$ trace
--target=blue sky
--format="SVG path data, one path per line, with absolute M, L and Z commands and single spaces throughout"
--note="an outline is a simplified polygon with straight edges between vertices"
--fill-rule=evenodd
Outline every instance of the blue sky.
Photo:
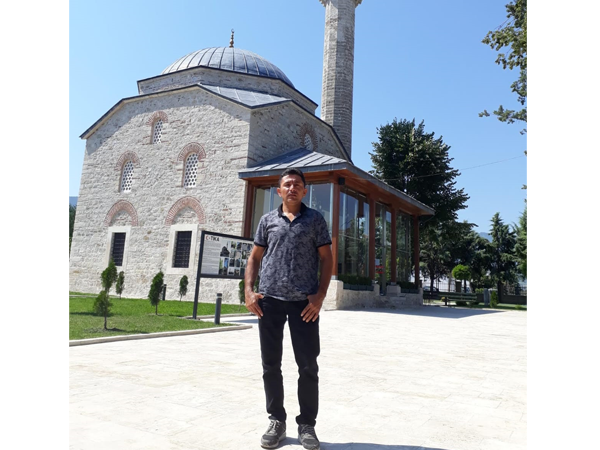
M 495 65 L 496 52 L 480 42 L 487 33 L 504 22 L 506 0 L 423 1 L 365 0 L 356 9 L 355 62 L 352 159 L 363 170 L 371 170 L 372 142 L 377 139 L 376 128 L 395 119 L 424 120 L 426 130 L 440 136 L 451 148 L 452 166 L 461 171 L 456 184 L 470 196 L 468 208 L 459 213 L 459 219 L 476 223 L 479 231 L 488 232 L 492 214 L 499 212 L 505 223 L 516 223 L 525 205 L 526 191 L 520 187 L 527 182 L 526 136 L 519 135 L 520 126 L 501 123 L 493 117 L 480 119 L 477 114 L 484 109 L 491 111 L 501 104 L 507 107 L 518 107 L 515 95 L 510 92 L 510 85 L 518 74 Z M 69 10 L 69 196 L 78 196 L 85 142 L 78 137 L 119 100 L 137 94 L 136 81 L 156 75 L 180 57 L 198 49 L 229 44 L 231 29 L 235 29 L 235 46 L 258 53 L 282 69 L 299 90 L 317 103 L 321 103 L 322 64 L 325 9 L 318 0 L 236 0 L 172 1 L 167 3 L 150 0 L 106 1 L 70 1 Z

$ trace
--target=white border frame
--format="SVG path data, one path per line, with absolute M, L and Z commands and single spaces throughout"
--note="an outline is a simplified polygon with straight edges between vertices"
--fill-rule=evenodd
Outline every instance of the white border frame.
M 122 266 L 116 266 L 120 271 L 124 271 L 127 266 L 128 254 L 129 246 L 131 238 L 131 226 L 113 226 L 107 228 L 107 247 L 105 252 L 104 263 L 104 267 L 108 266 L 110 260 L 110 256 L 113 233 L 125 232 L 126 234 Z
M 199 226 L 198 224 L 174 224 L 170 226 L 169 235 L 169 243 L 167 253 L 167 261 L 166 274 L 174 274 L 187 275 L 194 274 L 194 269 L 197 263 L 197 255 L 199 251 L 197 247 L 198 230 Z M 190 254 L 190 259 L 188 268 L 176 268 L 172 267 L 173 263 L 173 256 L 176 234 L 178 231 L 192 231 Z

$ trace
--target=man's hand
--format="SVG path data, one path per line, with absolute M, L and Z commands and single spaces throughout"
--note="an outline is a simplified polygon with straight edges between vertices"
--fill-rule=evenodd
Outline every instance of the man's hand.
M 306 322 L 312 321 L 313 323 L 317 319 L 325 297 L 324 295 L 318 293 L 316 294 L 307 296 L 309 303 L 301 313 L 302 320 Z
M 264 315 L 257 301 L 265 296 L 263 294 L 252 292 L 254 291 L 247 292 L 246 290 L 245 295 L 245 305 L 248 310 L 252 313 L 256 315 L 260 318 Z

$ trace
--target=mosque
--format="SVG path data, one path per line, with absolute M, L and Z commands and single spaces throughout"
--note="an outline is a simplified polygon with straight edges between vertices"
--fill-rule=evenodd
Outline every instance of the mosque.
M 352 113 L 355 9 L 363 0 L 319 0 L 325 6 L 325 34 L 321 118 L 315 115 L 317 104 L 295 88 L 293 83 L 277 66 L 255 53 L 235 47 L 233 33 L 228 47 L 212 47 L 193 52 L 170 64 L 161 74 L 137 81 L 138 95 L 121 99 L 81 135 L 86 144 L 70 258 L 70 290 L 95 293 L 101 290 L 100 275 L 112 258 L 125 276 L 124 297 L 146 298 L 154 275 L 161 269 L 167 286 L 166 299 L 178 299 L 179 280 L 186 274 L 191 287 L 195 286 L 199 255 L 199 237 L 202 230 L 253 238 L 260 216 L 282 204 L 276 192 L 279 174 L 288 167 L 299 167 L 306 176 L 308 192 L 304 203 L 322 213 L 331 231 L 334 272 L 325 305 L 331 309 L 346 306 L 340 277 L 356 275 L 373 279 L 376 289 L 361 297 L 364 306 L 373 303 L 367 296 L 401 296 L 398 282 L 419 278 L 418 216 L 435 214 L 431 208 L 375 178 L 352 163 Z M 223 293 L 223 302 L 238 303 L 239 279 L 201 278 L 200 302 L 214 302 L 217 292 Z M 413 304 L 422 302 L 422 291 L 413 298 Z

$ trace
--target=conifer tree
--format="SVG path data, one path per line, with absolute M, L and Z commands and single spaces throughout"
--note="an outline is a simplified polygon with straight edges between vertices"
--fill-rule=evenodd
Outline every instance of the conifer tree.
M 182 297 L 186 295 L 187 294 L 188 284 L 188 278 L 185 274 L 180 280 L 179 286 L 179 290 L 180 300 L 181 302 Z
M 153 278 L 151 286 L 148 297 L 152 306 L 155 306 L 156 310 L 155 313 L 157 316 L 158 312 L 157 311 L 160 300 L 160 295 L 163 289 L 163 285 L 164 275 L 162 271 L 159 271 Z
M 514 231 L 510 230 L 509 226 L 504 224 L 499 213 L 496 213 L 491 220 L 492 224 L 490 233 L 492 237 L 492 241 L 488 248 L 490 253 L 490 264 L 489 271 L 492 278 L 497 285 L 498 293 L 498 301 L 502 303 L 502 284 L 508 282 L 515 282 L 517 278 L 517 264 L 515 256 L 516 235 Z
M 124 289 L 124 283 L 125 279 L 123 271 L 120 271 L 115 286 L 116 293 L 119 294 L 119 298 L 121 298 L 122 293 Z
M 117 278 L 117 270 L 115 264 L 111 257 L 108 267 L 101 273 L 101 281 L 103 289 L 94 302 L 94 310 L 96 314 L 104 316 L 104 329 L 107 330 L 107 318 L 110 313 L 112 305 L 109 295 L 110 289 Z

